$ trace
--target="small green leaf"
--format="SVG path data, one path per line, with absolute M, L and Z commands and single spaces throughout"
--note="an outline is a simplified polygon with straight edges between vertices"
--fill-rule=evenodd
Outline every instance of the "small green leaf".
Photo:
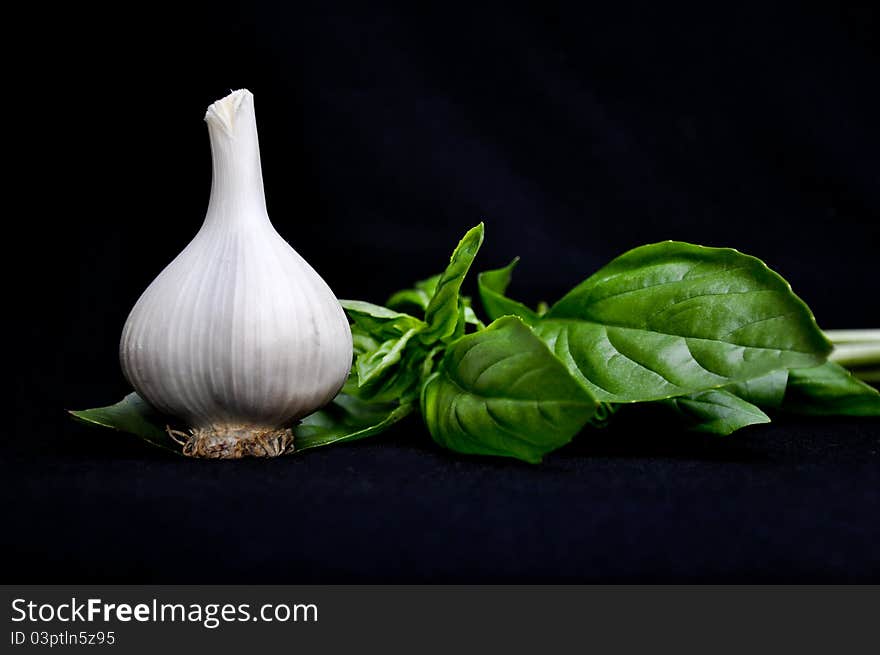
M 794 413 L 812 415 L 880 416 L 880 393 L 873 387 L 859 380 L 838 364 L 831 362 L 816 367 L 789 371 L 788 385 L 786 389 L 782 409 Z
M 144 400 L 136 393 L 130 393 L 119 402 L 109 406 L 84 410 L 72 410 L 68 412 L 78 420 L 84 423 L 105 427 L 129 433 L 142 438 L 151 445 L 180 454 L 181 446 L 172 439 L 166 431 L 167 419 L 157 412 Z
M 353 352 L 354 356 L 374 351 L 379 348 L 381 344 L 375 339 L 357 326 L 352 326 Z
M 572 378 L 564 367 L 519 318 L 503 317 L 483 330 L 461 338 L 449 346 L 437 369 L 424 386 L 421 401 L 423 415 L 431 435 L 438 444 L 458 452 L 513 457 L 532 463 L 540 462 L 545 454 L 567 443 L 597 411 L 598 401 Z
M 520 317 L 525 322 L 530 324 L 538 319 L 538 314 L 523 304 L 504 296 L 511 279 L 512 272 L 520 258 L 516 257 L 505 267 L 483 272 L 478 275 L 478 288 L 483 308 L 490 321 L 505 315 L 512 315 Z
M 420 365 L 427 349 L 421 341 L 412 339 L 426 328 L 426 324 L 413 316 L 370 303 L 346 300 L 341 302 L 353 321 L 352 328 L 355 362 L 351 375 L 344 388 L 345 392 L 362 400 L 374 402 L 395 401 L 418 395 Z
M 714 434 L 727 435 L 746 426 L 770 422 L 770 418 L 760 409 L 754 405 L 723 389 L 715 389 L 657 402 L 675 412 L 685 423 L 689 430 Z
M 357 365 L 351 377 L 357 381 L 353 384 L 349 381 L 344 388 L 345 392 L 366 401 L 378 403 L 393 402 L 406 402 L 418 396 L 420 387 L 422 365 L 426 354 L 423 346 L 416 340 L 410 340 L 403 350 L 397 363 L 382 370 L 380 374 L 374 376 L 361 383 L 358 378 Z
M 388 339 L 398 338 L 414 329 L 421 330 L 425 328 L 426 324 L 418 318 L 405 313 L 395 311 L 385 307 L 367 302 L 354 300 L 340 300 L 340 303 L 354 324 L 353 333 L 357 330 L 382 342 Z
M 665 242 L 634 249 L 611 262 L 560 300 L 534 326 L 536 332 L 568 368 L 598 399 L 611 402 L 638 402 L 679 396 L 756 378 L 778 369 L 807 367 L 821 363 L 831 348 L 806 305 L 793 293 L 786 282 L 757 259 L 730 249 L 709 248 L 678 242 Z
M 400 361 L 401 355 L 409 340 L 419 332 L 414 328 L 399 338 L 387 340 L 373 351 L 364 353 L 357 358 L 356 365 L 359 386 L 364 386 L 378 377 Z
M 414 284 L 414 288 L 401 290 L 392 295 L 386 304 L 389 308 L 400 311 L 417 312 L 423 316 L 435 292 L 441 276 L 439 273 L 426 279 L 418 281 Z
M 462 316 L 460 309 L 461 302 L 460 291 L 462 283 L 482 243 L 484 235 L 484 225 L 480 223 L 465 234 L 453 253 L 448 266 L 439 278 L 436 289 L 425 311 L 425 321 L 429 327 L 419 336 L 425 344 L 438 341 L 448 342 L 453 339 Z
M 474 326 L 478 329 L 484 329 L 485 325 L 478 317 L 470 305 L 468 297 L 461 297 L 464 302 L 463 307 L 464 312 L 463 316 L 465 324 Z
M 302 420 L 294 429 L 296 453 L 319 447 L 362 439 L 384 431 L 411 413 L 414 408 L 414 404 L 382 403 L 367 402 L 346 394 L 339 394 L 330 404 Z

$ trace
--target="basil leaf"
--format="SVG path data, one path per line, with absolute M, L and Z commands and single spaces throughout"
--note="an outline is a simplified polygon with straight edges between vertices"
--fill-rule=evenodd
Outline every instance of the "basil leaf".
M 353 352 L 355 357 L 361 354 L 371 352 L 379 348 L 381 344 L 368 334 L 364 333 L 357 325 L 352 326 Z
M 418 281 L 414 284 L 414 288 L 401 290 L 392 295 L 386 304 L 389 308 L 401 311 L 416 311 L 423 315 L 429 304 L 432 297 L 436 291 L 437 285 L 442 275 L 438 274 L 424 280 Z
M 461 319 L 460 306 L 462 302 L 460 296 L 461 285 L 482 243 L 484 234 L 484 227 L 481 223 L 466 233 L 452 254 L 449 265 L 439 278 L 435 291 L 425 311 L 425 321 L 429 327 L 419 336 L 425 344 L 440 341 L 447 343 L 453 339 Z
M 416 283 L 416 288 L 399 291 L 392 295 L 387 304 L 388 308 L 395 310 L 416 312 L 423 315 L 436 288 L 440 276 L 439 274 L 428 279 Z M 460 296 L 461 301 L 464 307 L 464 320 L 467 325 L 472 325 L 482 330 L 485 326 L 472 309 L 471 300 L 468 296 Z
M 346 394 L 341 393 L 328 405 L 302 420 L 293 430 L 295 437 L 295 453 L 318 447 L 362 439 L 380 433 L 410 414 L 414 408 L 414 404 L 384 403 L 370 403 Z
M 304 450 L 367 437 L 383 431 L 415 410 L 413 403 L 404 404 L 396 402 L 384 403 L 370 403 L 341 392 L 330 404 L 305 418 L 297 425 L 292 428 L 295 436 L 295 454 Z M 149 444 L 182 455 L 181 446 L 170 437 L 163 426 L 168 421 L 150 406 L 136 393 L 130 393 L 121 401 L 113 405 L 94 409 L 69 411 L 71 415 L 82 422 L 118 430 L 140 437 Z
M 109 406 L 84 410 L 70 410 L 69 413 L 76 419 L 84 423 L 105 427 L 129 433 L 139 437 L 151 445 L 180 454 L 181 446 L 170 437 L 165 428 L 169 420 L 156 411 L 141 397 L 136 393 L 129 393 L 120 402 Z
M 771 409 L 780 409 L 785 412 L 811 415 L 840 415 L 873 416 L 880 415 L 880 393 L 873 387 L 861 381 L 852 373 L 834 362 L 827 362 L 817 367 L 775 371 L 759 378 L 727 386 L 725 389 L 750 402 Z
M 723 388 L 748 402 L 765 408 L 780 408 L 782 404 L 789 378 L 789 371 L 785 369 L 780 369 L 760 377 L 731 384 Z
M 478 317 L 470 305 L 470 299 L 465 296 L 462 297 L 463 305 L 463 320 L 466 325 L 472 325 L 479 329 L 484 329 L 486 326 Z
M 418 395 L 421 363 L 426 349 L 413 337 L 425 329 L 427 324 L 413 316 L 370 303 L 346 300 L 341 302 L 354 322 L 352 328 L 355 362 L 350 377 L 343 389 L 344 392 L 362 399 L 377 402 L 394 401 Z
M 512 300 L 504 295 L 510 282 L 513 269 L 519 261 L 519 257 L 515 257 L 506 267 L 482 272 L 478 275 L 478 288 L 484 311 L 491 321 L 506 315 L 514 315 L 519 317 L 527 323 L 532 323 L 538 319 L 538 314 L 520 302 Z
M 723 389 L 714 389 L 693 394 L 661 401 L 659 403 L 675 412 L 685 423 L 689 430 L 727 436 L 738 429 L 754 424 L 769 423 L 770 419 L 761 409 L 732 393 Z
M 401 337 L 385 341 L 374 350 L 363 353 L 357 357 L 355 367 L 357 374 L 359 386 L 364 386 L 371 381 L 376 379 L 385 372 L 400 361 L 402 352 L 411 338 L 418 333 L 418 329 L 413 328 Z
M 411 400 L 419 395 L 420 385 L 423 378 L 421 375 L 427 350 L 417 341 L 412 339 L 403 350 L 400 361 L 395 365 L 388 368 L 380 375 L 362 384 L 348 384 L 343 390 L 361 399 L 373 402 L 402 402 Z M 352 377 L 358 377 L 356 371 Z
M 820 415 L 880 416 L 880 393 L 873 387 L 859 380 L 837 363 L 828 362 L 817 367 L 789 371 L 788 382 L 782 407 L 783 410 L 799 414 Z
M 408 314 L 395 311 L 385 307 L 367 302 L 354 300 L 340 300 L 340 303 L 353 323 L 353 333 L 357 330 L 380 341 L 401 337 L 412 329 L 422 330 L 426 327 L 425 323 L 419 319 Z
M 418 395 L 422 369 L 427 355 L 424 347 L 416 340 L 411 339 L 418 332 L 414 330 L 400 338 L 382 343 L 374 350 L 358 355 L 351 376 L 343 389 L 346 393 L 371 402 L 392 402 L 410 400 Z
M 435 373 L 427 381 L 422 392 L 421 405 L 426 424 L 434 440 L 444 447 L 463 453 L 507 456 L 538 464 L 545 454 L 567 443 L 597 411 L 598 401 L 569 375 L 564 367 L 520 319 L 513 317 L 502 317 L 482 331 L 460 338 L 449 346 Z
M 775 369 L 807 367 L 821 363 L 831 348 L 806 305 L 793 293 L 786 282 L 757 259 L 730 249 L 710 248 L 670 241 L 637 248 L 613 261 L 559 300 L 534 327 L 536 332 L 596 398 L 616 403 L 655 400 L 688 394 L 762 376 Z

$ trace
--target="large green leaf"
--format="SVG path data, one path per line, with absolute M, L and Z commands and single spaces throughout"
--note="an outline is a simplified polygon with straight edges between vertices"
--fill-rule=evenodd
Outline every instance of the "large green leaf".
M 756 406 L 723 389 L 712 389 L 701 392 L 658 402 L 675 412 L 690 430 L 714 434 L 727 435 L 746 426 L 770 422 L 770 418 Z
M 597 411 L 598 402 L 586 389 L 575 381 L 542 341 L 517 317 L 503 317 L 484 330 L 461 338 L 449 346 L 437 369 L 424 386 L 421 403 L 425 421 L 434 440 L 441 445 L 459 452 L 513 457 L 536 464 L 547 453 L 567 443 Z
M 679 396 L 759 377 L 776 369 L 806 367 L 821 364 L 831 348 L 806 305 L 793 293 L 786 282 L 757 259 L 730 249 L 709 248 L 678 242 L 665 242 L 637 248 L 619 257 L 560 299 L 535 326 L 535 330 L 578 379 L 599 399 L 612 402 L 638 402 Z
M 425 311 L 425 321 L 429 327 L 419 336 L 424 343 L 448 342 L 454 339 L 457 331 L 463 331 L 464 314 L 461 307 L 462 303 L 460 292 L 463 281 L 482 243 L 484 235 L 484 227 L 481 223 L 466 233 L 452 254 L 449 264 L 438 280 L 436 289 Z
M 538 314 L 522 303 L 508 298 L 505 294 L 511 279 L 512 272 L 519 260 L 518 256 L 505 267 L 482 272 L 478 276 L 478 288 L 483 307 L 490 321 L 505 315 L 513 315 L 519 317 L 528 323 L 532 323 L 538 318 Z

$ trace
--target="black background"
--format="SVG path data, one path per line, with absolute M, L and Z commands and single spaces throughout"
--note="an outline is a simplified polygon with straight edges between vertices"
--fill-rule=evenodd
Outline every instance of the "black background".
M 436 448 L 415 418 L 373 441 L 277 461 L 209 462 L 171 460 L 126 436 L 74 425 L 62 411 L 112 403 L 128 391 L 116 360 L 120 328 L 139 294 L 198 230 L 210 188 L 210 156 L 203 109 L 231 89 L 246 87 L 255 93 L 269 212 L 277 229 L 320 272 L 339 296 L 382 302 L 390 292 L 441 269 L 461 234 L 482 219 L 487 235 L 476 269 L 494 268 L 522 255 L 511 292 L 529 303 L 554 299 L 617 254 L 637 245 L 669 238 L 739 249 L 764 259 L 791 282 L 825 328 L 878 326 L 877 256 L 880 233 L 880 62 L 878 10 L 839 5 L 674 8 L 662 3 L 439 7 L 402 9 L 381 3 L 320 2 L 308 5 L 79 7 L 11 17 L 9 28 L 21 38 L 11 88 L 26 127 L 7 136 L 27 141 L 15 167 L 27 208 L 6 220 L 32 233 L 6 242 L 12 268 L 9 323 L 15 328 L 3 452 L 2 576 L 8 582 L 305 582 L 880 581 L 880 426 L 873 420 L 785 420 L 722 439 L 690 436 L 654 425 L 627 421 L 605 432 L 586 434 L 538 467 L 498 460 L 459 457 Z

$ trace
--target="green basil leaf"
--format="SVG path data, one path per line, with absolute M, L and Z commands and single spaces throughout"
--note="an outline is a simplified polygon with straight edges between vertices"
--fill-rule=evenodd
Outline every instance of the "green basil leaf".
M 467 325 L 466 308 L 462 298 L 460 298 L 458 305 L 458 319 L 455 325 L 455 330 L 448 339 L 448 341 L 453 341 L 465 335 Z
M 439 345 L 431 349 L 424 357 L 420 365 L 420 376 L 419 376 L 422 388 L 432 373 L 433 373 L 438 360 L 443 353 L 445 353 L 445 346 Z
M 352 326 L 353 352 L 355 357 L 364 353 L 368 353 L 376 350 L 380 347 L 381 343 L 371 336 L 362 331 L 357 325 Z
M 758 407 L 723 389 L 710 390 L 658 402 L 676 413 L 692 431 L 723 435 L 727 435 L 746 426 L 770 422 L 770 418 Z
M 141 438 L 152 445 L 181 455 L 181 446 L 171 438 L 165 428 L 169 420 L 156 411 L 135 392 L 127 394 L 120 402 L 109 406 L 84 410 L 70 410 L 69 414 L 81 422 L 113 429 L 132 434 Z
M 789 371 L 788 382 L 782 407 L 783 410 L 800 414 L 817 415 L 880 416 L 880 393 L 874 388 L 856 378 L 839 364 L 827 362 L 821 366 Z
M 295 439 L 295 453 L 318 447 L 362 439 L 382 432 L 411 413 L 414 408 L 414 404 L 384 403 L 375 403 L 367 402 L 343 393 L 338 395 L 330 404 L 307 417 L 293 428 Z
M 429 303 L 431 298 L 435 294 L 441 278 L 442 274 L 438 273 L 423 280 L 417 281 L 414 285 L 416 290 L 424 292 L 429 298 Z
M 725 390 L 730 392 L 752 404 L 767 408 L 778 408 L 782 405 L 789 377 L 789 371 L 785 369 L 780 369 L 760 377 L 731 384 L 724 387 Z
M 478 288 L 483 308 L 490 321 L 505 315 L 514 315 L 519 317 L 527 323 L 532 323 L 538 318 L 538 314 L 520 302 L 512 300 L 504 295 L 510 283 L 512 272 L 519 260 L 517 256 L 506 267 L 482 272 L 478 276 Z
M 425 323 L 419 319 L 406 313 L 398 312 L 382 306 L 363 301 L 351 300 L 340 300 L 340 303 L 353 323 L 353 333 L 357 331 L 373 337 L 381 342 L 386 340 L 400 337 L 414 329 L 421 330 L 426 327 Z
M 415 289 L 405 289 L 395 293 L 386 301 L 386 306 L 391 309 L 402 311 L 414 314 L 418 312 L 423 314 L 430 300 L 430 296 L 423 291 Z
M 394 310 L 420 313 L 423 316 L 433 294 L 440 276 L 439 274 L 428 279 L 416 283 L 417 288 L 398 291 L 388 300 L 387 307 Z M 475 313 L 471 305 L 471 299 L 467 296 L 460 296 L 464 309 L 464 320 L 465 324 L 474 326 L 482 330 L 485 326 Z
M 771 409 L 780 409 L 786 412 L 813 415 L 845 415 L 868 416 L 880 415 L 880 393 L 873 387 L 862 382 L 851 372 L 834 362 L 827 362 L 817 367 L 775 371 L 759 378 L 727 386 L 725 389 L 754 404 Z
M 425 311 L 425 321 L 429 326 L 420 336 L 423 342 L 432 343 L 437 341 L 448 342 L 453 339 L 461 319 L 460 307 L 461 303 L 460 291 L 462 283 L 482 243 L 484 235 L 484 227 L 481 223 L 466 233 L 452 254 L 449 265 L 439 278 L 435 291 Z
M 597 411 L 598 402 L 588 391 L 575 381 L 542 341 L 517 317 L 503 317 L 484 330 L 462 337 L 449 346 L 435 373 L 425 383 L 421 399 L 422 412 L 431 435 L 438 444 L 462 453 L 507 456 L 533 463 L 539 462 L 545 454 L 569 442 Z
M 401 290 L 392 295 L 386 304 L 389 308 L 402 311 L 418 312 L 423 316 L 436 290 L 441 274 L 437 274 L 426 279 L 418 281 L 414 284 L 414 288 Z
M 381 403 L 370 403 L 341 392 L 330 404 L 305 418 L 293 428 L 295 439 L 295 454 L 307 449 L 364 438 L 383 431 L 406 416 L 414 410 L 414 403 L 402 404 L 397 402 Z M 167 423 L 167 419 L 159 414 L 136 393 L 130 393 L 122 401 L 110 406 L 86 410 L 69 411 L 71 415 L 81 422 L 126 432 L 141 438 L 150 444 L 181 455 L 181 446 L 170 437 L 163 426 Z
M 355 368 L 357 375 L 359 387 L 364 387 L 378 379 L 395 365 L 400 362 L 402 354 L 410 339 L 419 332 L 414 328 L 401 337 L 383 342 L 379 347 L 372 351 L 363 353 L 357 357 Z
M 478 329 L 484 329 L 485 325 L 477 316 L 469 302 L 469 298 L 465 297 L 461 297 L 464 302 L 463 307 L 463 320 L 465 324 L 474 326 Z
M 381 403 L 386 402 L 400 402 L 407 401 L 418 396 L 422 378 L 421 373 L 426 353 L 423 347 L 415 340 L 411 340 L 403 350 L 397 363 L 384 369 L 380 373 L 363 382 L 358 379 L 356 383 L 347 383 L 343 391 L 362 400 Z M 351 378 L 358 378 L 357 365 Z
M 758 377 L 777 369 L 807 367 L 821 363 L 831 348 L 806 305 L 791 290 L 786 282 L 757 259 L 730 249 L 710 248 L 677 242 L 665 242 L 634 249 L 611 262 L 556 303 L 534 327 L 536 332 L 568 368 L 598 399 L 613 402 L 640 402 L 684 395 Z

